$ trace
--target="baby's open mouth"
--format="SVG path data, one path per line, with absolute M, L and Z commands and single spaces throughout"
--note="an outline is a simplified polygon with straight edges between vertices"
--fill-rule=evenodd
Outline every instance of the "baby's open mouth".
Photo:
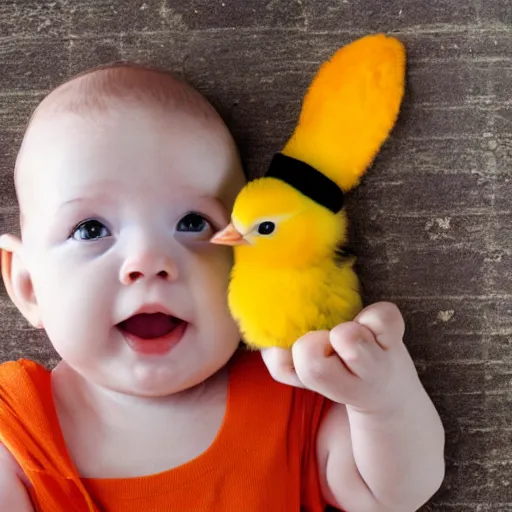
M 118 328 L 122 331 L 138 338 L 145 339 L 153 339 L 163 337 L 169 334 L 179 326 L 184 323 L 184 321 L 163 313 L 153 313 L 151 314 L 137 314 L 125 320 L 118 324 Z

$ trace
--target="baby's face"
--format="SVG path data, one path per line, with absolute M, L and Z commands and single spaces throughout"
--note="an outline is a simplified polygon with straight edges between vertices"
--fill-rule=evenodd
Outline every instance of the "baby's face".
M 244 180 L 233 143 L 218 121 L 199 120 L 182 112 L 157 112 L 142 108 L 125 106 L 112 112 L 85 117 L 70 113 L 44 114 L 31 126 L 19 160 L 20 170 L 18 184 L 20 205 L 24 215 L 23 258 L 31 276 L 39 317 L 52 343 L 66 363 L 95 383 L 127 393 L 152 396 L 170 394 L 197 384 L 218 370 L 232 355 L 239 342 L 239 333 L 227 310 L 226 295 L 232 255 L 226 249 L 209 243 L 212 234 L 228 222 L 232 203 Z

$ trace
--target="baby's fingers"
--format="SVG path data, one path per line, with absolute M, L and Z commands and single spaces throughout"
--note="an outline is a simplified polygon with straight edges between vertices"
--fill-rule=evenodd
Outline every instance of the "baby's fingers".
M 362 310 L 355 319 L 356 322 L 370 329 L 378 342 L 384 349 L 389 349 L 400 344 L 403 338 L 405 327 L 404 320 L 399 309 L 395 304 L 388 302 L 379 302 L 371 305 Z
M 384 357 L 385 353 L 381 347 L 376 341 L 374 336 L 370 330 L 363 326 L 355 322 L 345 322 L 335 327 L 330 333 L 330 341 L 335 351 L 342 360 L 346 367 L 354 374 L 367 382 L 371 382 L 383 371 L 386 364 Z
M 304 387 L 297 375 L 295 370 L 291 351 L 286 349 L 275 347 L 261 350 L 263 360 L 271 376 L 278 382 L 301 388 L 305 388 Z
M 325 396 L 330 399 L 337 402 L 343 401 L 343 390 L 353 387 L 359 378 L 348 369 L 338 355 L 333 351 L 330 343 L 328 331 L 314 331 L 300 338 L 292 347 L 293 363 L 298 377 L 305 387 Z

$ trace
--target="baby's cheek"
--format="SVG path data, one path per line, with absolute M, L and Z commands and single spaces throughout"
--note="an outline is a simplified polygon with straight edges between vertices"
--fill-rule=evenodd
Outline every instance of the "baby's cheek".
M 194 295 L 201 304 L 202 308 L 212 312 L 219 317 L 224 316 L 231 318 L 227 307 L 227 298 L 230 274 L 232 267 L 232 258 L 230 250 L 226 251 L 211 251 L 196 255 L 196 257 L 190 260 L 189 274 L 192 281 L 191 283 L 195 291 Z
M 182 269 L 185 281 L 194 303 L 194 307 L 201 320 L 202 326 L 222 336 L 231 337 L 237 329 L 233 327 L 233 322 L 227 304 L 229 278 L 233 262 L 232 252 L 230 248 L 217 246 L 213 244 L 197 244 L 193 251 L 190 247 L 187 252 L 180 255 L 180 268 Z
M 233 254 L 231 249 L 227 247 L 223 247 L 208 243 L 202 244 L 198 244 L 190 249 L 186 255 L 182 258 L 182 262 L 186 269 L 186 273 L 193 278 L 199 278 L 205 285 L 207 281 L 212 284 L 219 283 L 226 289 L 227 283 L 233 263 Z
M 194 305 L 196 326 L 199 338 L 204 347 L 203 352 L 211 364 L 221 366 L 230 358 L 238 346 L 240 338 L 238 327 L 231 316 L 227 303 L 227 296 L 230 270 L 232 265 L 232 259 L 229 251 L 213 251 L 209 250 L 191 255 L 187 265 L 188 286 Z
M 220 259 L 221 261 L 230 262 L 229 264 L 232 264 L 233 258 L 233 250 L 229 247 L 211 243 L 207 240 L 198 242 L 192 243 L 187 244 L 187 252 L 188 252 L 201 258 L 214 259 Z
M 96 343 L 104 343 L 106 333 L 111 326 L 111 314 L 114 295 L 109 281 L 102 272 L 78 272 L 76 268 L 62 263 L 54 265 L 49 262 L 42 271 L 38 273 L 34 280 L 34 290 L 43 325 L 50 339 L 58 351 L 65 349 L 66 345 L 71 343 L 75 346 L 74 350 L 80 351 L 82 347 L 90 347 Z

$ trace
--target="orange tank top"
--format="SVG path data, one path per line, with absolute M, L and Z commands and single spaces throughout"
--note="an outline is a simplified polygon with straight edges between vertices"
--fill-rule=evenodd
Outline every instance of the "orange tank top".
M 213 443 L 203 454 L 181 466 L 155 475 L 122 479 L 80 478 L 69 456 L 59 424 L 52 395 L 50 372 L 35 362 L 22 360 L 0 364 L 0 440 L 18 461 L 31 483 L 29 492 L 36 511 L 53 512 L 201 512 L 212 511 L 277 512 L 298 511 L 319 512 L 324 510 L 325 504 L 320 491 L 315 452 L 315 440 L 319 424 L 329 405 L 327 400 L 316 394 L 277 383 L 269 375 L 259 353 L 240 352 L 229 362 L 229 386 L 227 407 L 223 423 Z

